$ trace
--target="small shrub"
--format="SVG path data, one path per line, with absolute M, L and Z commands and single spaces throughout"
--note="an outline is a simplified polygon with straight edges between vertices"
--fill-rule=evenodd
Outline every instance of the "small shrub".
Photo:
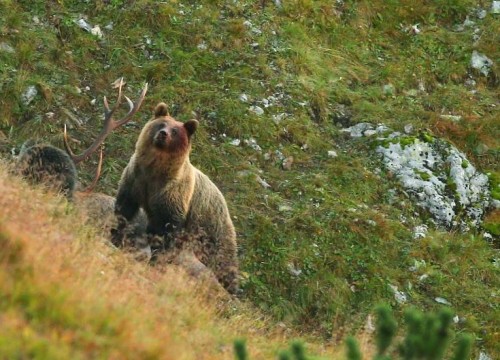
M 235 356 L 237 360 L 247 360 L 248 358 L 248 356 L 246 348 L 246 344 L 245 340 L 241 339 L 237 339 L 239 340 L 235 340 L 234 345 Z
M 350 360 L 361 360 L 362 356 L 358 345 L 356 340 L 352 337 L 348 337 L 346 340 L 347 352 L 347 359 Z
M 444 308 L 436 314 L 432 313 L 423 313 L 415 309 L 408 310 L 405 314 L 405 322 L 407 326 L 406 336 L 400 344 L 392 344 L 398 329 L 398 325 L 388 305 L 380 305 L 376 310 L 377 318 L 376 331 L 375 335 L 377 350 L 374 360 L 402 359 L 407 360 L 417 359 L 426 360 L 439 360 L 443 359 L 453 334 L 451 327 L 453 315 L 452 310 Z M 305 360 L 313 358 L 306 356 L 303 342 L 293 341 L 289 350 L 280 352 L 278 356 L 278 360 Z M 473 338 L 467 334 L 462 334 L 458 339 L 456 348 L 452 360 L 467 360 L 471 352 Z M 351 360 L 360 360 L 364 358 L 354 337 L 347 337 L 346 342 L 346 359 Z M 234 344 L 236 360 L 248 359 L 244 340 L 236 340 Z

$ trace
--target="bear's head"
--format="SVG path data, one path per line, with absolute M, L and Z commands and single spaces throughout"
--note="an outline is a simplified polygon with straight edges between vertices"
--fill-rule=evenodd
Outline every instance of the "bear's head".
M 151 153 L 151 150 L 157 156 L 165 156 L 169 158 L 188 156 L 191 148 L 191 138 L 197 128 L 198 124 L 198 120 L 190 120 L 185 123 L 176 120 L 169 115 L 167 105 L 163 103 L 159 103 L 156 107 L 154 113 L 154 118 L 147 123 L 141 132 L 136 146 L 136 150 L 142 153 Z

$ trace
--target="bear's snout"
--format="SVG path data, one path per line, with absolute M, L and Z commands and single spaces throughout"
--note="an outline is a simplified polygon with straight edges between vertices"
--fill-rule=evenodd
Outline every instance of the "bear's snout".
M 165 138 L 169 135 L 168 134 L 167 130 L 163 129 L 158 132 L 158 137 L 161 138 Z
M 167 129 L 160 129 L 156 134 L 154 138 L 154 144 L 159 147 L 163 147 L 167 144 L 169 136 Z

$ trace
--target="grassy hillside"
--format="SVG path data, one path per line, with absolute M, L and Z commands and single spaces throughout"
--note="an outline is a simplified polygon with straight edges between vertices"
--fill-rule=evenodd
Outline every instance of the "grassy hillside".
M 0 332 L 0 359 L 24 358 L 37 359 L 201 359 L 233 359 L 233 341 L 237 338 L 248 338 L 250 356 L 257 358 L 272 358 L 277 351 L 288 346 L 287 342 L 300 335 L 292 330 L 273 326 L 268 317 L 244 304 L 233 301 L 185 275 L 180 268 L 152 268 L 109 246 L 106 240 L 93 228 L 74 224 L 83 223 L 85 218 L 63 199 L 29 187 L 7 173 L 5 165 L 3 161 L 0 165 L 0 243 L 2 250 L 0 254 L 0 320 L 2 324 Z M 317 341 L 307 344 L 313 353 L 337 357 L 338 350 L 328 350 Z
M 5 154 L 31 136 L 61 145 L 63 123 L 69 125 L 74 147 L 82 149 L 100 132 L 103 94 L 113 99 L 112 82 L 123 75 L 127 81 L 126 94 L 134 99 L 146 81 L 150 86 L 147 98 L 134 123 L 113 133 L 106 142 L 104 171 L 98 190 L 114 195 L 120 175 L 129 157 L 141 126 L 148 120 L 157 101 L 165 101 L 179 121 L 197 117 L 201 125 L 193 144 L 192 162 L 210 176 L 226 196 L 238 233 L 245 302 L 260 309 L 266 318 L 331 345 L 361 328 L 377 302 L 389 302 L 399 315 L 408 305 L 431 311 L 441 306 L 435 299 L 444 298 L 460 318 L 455 330 L 474 333 L 476 351 L 483 349 L 491 355 L 500 354 L 498 292 L 500 285 L 498 265 L 498 238 L 487 242 L 481 229 L 467 233 L 432 228 L 424 239 L 415 240 L 411 229 L 427 221 L 427 215 L 415 207 L 371 153 L 369 143 L 347 139 L 339 128 L 362 122 L 382 123 L 402 132 L 407 124 L 453 142 L 482 172 L 491 174 L 493 192 L 498 196 L 499 162 L 499 15 L 477 11 L 491 7 L 491 1 L 449 0 L 429 1 L 282 1 L 282 7 L 271 1 L 206 1 L 202 2 L 102 1 L 0 1 L 0 139 Z M 474 49 L 494 61 L 487 76 L 470 67 L 471 56 Z M 499 228 L 500 210 L 490 210 L 484 222 L 489 231 Z M 91 179 L 96 161 L 90 161 L 79 169 L 83 183 Z M 84 30 L 77 24 L 80 19 L 102 30 L 102 38 Z M 404 304 L 395 299 L 394 286 L 407 295 Z M 26 100 L 31 85 L 37 91 L 31 101 Z M 467 17 L 474 25 L 463 25 Z

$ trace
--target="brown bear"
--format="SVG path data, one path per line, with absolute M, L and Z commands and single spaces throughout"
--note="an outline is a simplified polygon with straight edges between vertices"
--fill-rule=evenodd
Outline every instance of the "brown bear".
M 39 143 L 31 139 L 25 142 L 22 146 L 16 162 L 16 171 L 31 183 L 36 184 L 42 183 L 53 191 L 62 193 L 70 199 L 72 199 L 77 183 L 77 171 L 74 163 L 67 153 L 56 147 L 47 144 Z
M 119 246 L 123 237 L 123 230 L 141 207 L 145 211 L 148 219 L 147 232 L 151 239 L 161 239 L 161 243 L 155 250 L 168 250 L 174 248 L 176 239 L 183 233 L 194 234 L 191 238 L 196 239 L 197 244 L 188 244 L 200 261 L 213 271 L 220 283 L 232 294 L 238 290 L 238 268 L 236 234 L 224 197 L 220 191 L 208 177 L 190 163 L 191 139 L 198 126 L 198 121 L 192 120 L 182 123 L 169 116 L 167 106 L 162 102 L 155 107 L 154 118 L 143 127 L 136 144 L 135 151 L 121 177 L 117 197 L 115 210 L 119 223 L 113 234 L 113 243 Z

